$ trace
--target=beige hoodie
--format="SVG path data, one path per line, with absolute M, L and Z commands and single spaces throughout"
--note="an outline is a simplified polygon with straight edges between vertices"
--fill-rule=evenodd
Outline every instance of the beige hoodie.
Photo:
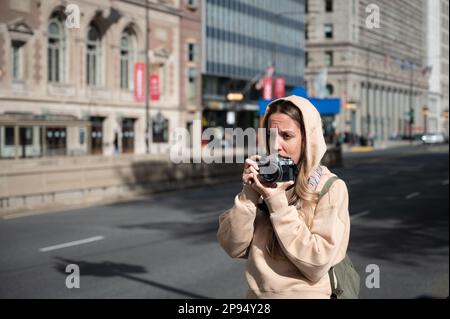
M 247 184 L 234 200 L 234 206 L 220 216 L 217 237 L 224 250 L 233 258 L 247 258 L 246 269 L 246 276 L 249 288 L 247 298 L 330 298 L 331 292 L 328 270 L 345 257 L 349 238 L 350 222 L 348 210 L 348 193 L 346 185 L 342 180 L 337 180 L 332 186 L 316 208 L 311 228 L 308 227 L 295 206 L 289 206 L 285 191 L 275 194 L 265 200 L 270 213 L 270 217 L 255 206 L 263 198 Z M 306 133 L 306 144 L 308 157 L 308 176 L 313 173 L 326 151 L 326 145 L 322 132 L 322 124 L 319 113 L 307 99 L 295 96 L 283 98 L 292 101 L 301 111 L 304 118 Z M 266 246 L 274 229 L 284 255 L 275 259 L 269 256 Z M 316 191 L 320 190 L 328 179 L 334 175 L 325 166 L 321 166 L 322 172 Z

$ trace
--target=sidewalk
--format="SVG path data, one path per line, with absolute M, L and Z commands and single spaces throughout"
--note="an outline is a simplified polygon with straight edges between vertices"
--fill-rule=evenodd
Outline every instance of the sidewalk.
M 411 141 L 405 140 L 397 141 L 393 141 L 387 140 L 389 141 L 375 141 L 375 145 L 373 146 L 353 146 L 345 145 L 347 144 L 342 145 L 342 152 L 344 153 L 367 152 L 392 148 L 406 146 L 415 146 L 420 145 L 423 143 L 420 141 Z

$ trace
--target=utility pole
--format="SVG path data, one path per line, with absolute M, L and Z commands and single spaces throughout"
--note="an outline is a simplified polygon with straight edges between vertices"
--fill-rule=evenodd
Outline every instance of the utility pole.
M 414 123 L 414 119 L 413 100 L 413 66 L 411 62 L 410 63 L 409 61 L 408 66 L 410 69 L 410 99 L 409 103 L 410 105 L 409 116 L 410 116 L 409 121 L 409 139 L 411 143 L 412 141 L 412 127 Z
M 149 106 L 150 108 L 149 101 L 149 74 L 150 70 L 149 59 L 149 27 L 148 0 L 145 0 L 145 18 L 146 22 L 145 39 L 145 105 L 146 117 L 145 136 L 145 140 L 146 152 L 148 155 L 149 151 Z
M 367 112 L 366 117 L 366 134 L 367 142 L 369 142 L 370 134 L 370 125 L 371 121 L 370 114 L 370 109 L 369 105 L 370 101 L 369 96 L 369 85 L 370 77 L 369 75 L 370 69 L 369 65 L 370 61 L 370 45 L 367 49 L 366 76 L 366 108 Z

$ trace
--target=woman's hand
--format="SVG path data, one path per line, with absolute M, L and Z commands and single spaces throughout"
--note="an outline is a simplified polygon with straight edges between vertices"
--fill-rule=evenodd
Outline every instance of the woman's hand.
M 265 199 L 280 192 L 283 192 L 292 185 L 294 184 L 294 181 L 282 182 L 272 183 L 268 183 L 260 180 L 259 176 L 255 175 L 253 178 L 254 182 L 252 185 L 252 188 L 262 195 L 261 196 Z
M 255 162 L 260 159 L 260 155 L 255 155 L 248 158 L 245 160 L 244 171 L 243 170 L 242 180 L 244 185 L 250 185 L 254 184 L 254 176 L 258 175 L 259 168 L 257 163 Z
M 264 199 L 269 197 L 279 192 L 284 191 L 289 187 L 295 183 L 292 181 L 286 182 L 272 183 L 268 183 L 260 180 L 259 175 L 259 169 L 258 164 L 255 162 L 260 159 L 260 155 L 255 155 L 247 159 L 246 158 L 242 180 L 244 185 L 251 185 L 252 189 L 259 193 Z

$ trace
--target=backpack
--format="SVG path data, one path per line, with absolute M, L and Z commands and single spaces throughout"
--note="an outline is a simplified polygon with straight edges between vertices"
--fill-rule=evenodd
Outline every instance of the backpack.
M 331 299 L 357 299 L 359 294 L 360 288 L 360 277 L 353 265 L 347 253 L 345 257 L 341 262 L 330 268 L 328 273 L 330 279 L 332 295 L 331 293 Z M 326 182 L 319 194 L 319 201 L 327 193 L 333 182 L 339 179 L 337 176 L 333 176 Z

